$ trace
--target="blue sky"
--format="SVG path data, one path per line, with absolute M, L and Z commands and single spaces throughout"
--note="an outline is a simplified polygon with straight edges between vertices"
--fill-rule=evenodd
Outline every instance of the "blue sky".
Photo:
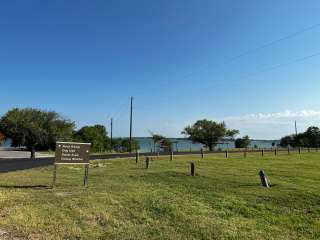
M 130 95 L 134 96 L 134 136 L 148 136 L 151 131 L 174 137 L 179 136 L 183 127 L 199 119 L 206 118 L 221 121 L 225 120 L 228 126 L 239 129 L 242 135 L 248 134 L 253 138 L 278 138 L 293 131 L 293 121 L 297 118 L 299 131 L 311 124 L 320 125 L 320 75 L 320 34 L 319 1 L 297 1 L 293 0 L 269 1 L 160 0 L 72 1 L 18 1 L 13 0 L 0 3 L 0 76 L 1 90 L 0 115 L 13 107 L 32 107 L 56 111 L 76 122 L 78 127 L 99 123 L 106 125 L 113 116 L 115 120 L 114 127 L 115 136 L 128 136 L 129 106 Z M 287 36 L 291 37 L 262 48 L 256 48 Z M 245 52 L 242 57 L 233 58 Z

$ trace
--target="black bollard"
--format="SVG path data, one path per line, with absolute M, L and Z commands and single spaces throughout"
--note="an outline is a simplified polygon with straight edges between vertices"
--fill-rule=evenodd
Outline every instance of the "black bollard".
M 260 170 L 259 174 L 261 181 L 262 186 L 268 188 L 270 188 L 270 185 L 269 185 L 267 177 L 263 170 Z
M 174 160 L 173 159 L 173 156 L 174 154 L 172 150 L 170 156 L 170 161 Z
M 149 161 L 150 161 L 149 157 L 146 157 L 146 162 L 145 160 L 146 165 L 146 169 L 150 168 L 149 167 Z
M 264 157 L 264 150 L 262 148 L 261 152 L 261 156 Z
M 136 165 L 138 163 L 139 159 L 139 152 L 137 150 L 136 155 Z
M 201 159 L 205 158 L 204 157 L 204 155 L 203 148 L 201 148 L 200 152 L 201 150 Z
M 228 151 L 225 152 L 225 157 L 228 158 Z
M 277 149 L 275 149 L 274 152 L 275 156 L 277 156 Z
M 195 176 L 195 165 L 192 161 L 190 167 L 191 165 L 191 176 Z

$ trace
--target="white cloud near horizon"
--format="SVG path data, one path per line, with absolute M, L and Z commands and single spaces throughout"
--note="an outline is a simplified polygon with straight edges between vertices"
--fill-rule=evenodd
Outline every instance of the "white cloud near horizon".
M 251 138 L 268 139 L 278 139 L 285 135 L 292 134 L 294 133 L 294 121 L 297 120 L 298 130 L 300 132 L 305 131 L 307 127 L 313 125 L 320 126 L 320 110 L 302 110 L 298 111 L 286 110 L 285 111 L 272 113 L 262 113 L 248 114 L 241 116 L 232 116 L 219 119 L 225 121 L 229 128 L 235 128 L 240 130 L 241 135 L 245 135 L 248 134 Z

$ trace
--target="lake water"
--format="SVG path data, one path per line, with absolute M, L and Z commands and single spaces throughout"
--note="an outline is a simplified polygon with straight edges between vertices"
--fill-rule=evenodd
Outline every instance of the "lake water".
M 189 151 L 190 149 L 194 151 L 199 150 L 204 147 L 204 145 L 197 143 L 191 143 L 193 142 L 187 139 L 178 139 L 174 138 L 173 137 L 172 142 L 174 142 L 173 147 L 174 151 L 181 151 L 186 150 L 184 151 Z M 140 152 L 148 152 L 153 151 L 153 142 L 151 138 L 136 138 L 140 145 Z M 271 148 L 273 142 L 277 144 L 279 144 L 279 140 L 252 140 L 250 146 L 248 147 L 253 148 L 256 146 L 258 148 Z M 224 141 L 222 142 L 216 146 L 216 149 L 220 148 L 222 149 L 233 148 L 235 147 L 234 142 L 235 141 Z M 6 141 L 2 147 L 10 147 L 10 143 L 11 143 L 10 139 Z M 160 146 L 156 146 L 156 151 L 158 151 L 159 147 Z
M 174 151 L 182 151 L 184 150 L 189 151 L 190 149 L 194 151 L 199 150 L 205 146 L 202 144 L 196 143 L 192 143 L 192 141 L 187 139 L 181 139 L 171 138 L 172 142 L 174 142 L 173 147 Z M 259 148 L 272 148 L 272 143 L 279 144 L 279 140 L 252 140 L 249 147 L 252 148 L 256 147 Z M 138 141 L 140 145 L 140 152 L 149 152 L 154 149 L 153 148 L 153 142 L 151 138 L 136 138 Z M 216 149 L 220 149 L 235 148 L 235 146 L 234 141 L 221 141 L 216 147 Z M 159 147 L 160 146 L 156 146 L 156 151 L 158 151 Z

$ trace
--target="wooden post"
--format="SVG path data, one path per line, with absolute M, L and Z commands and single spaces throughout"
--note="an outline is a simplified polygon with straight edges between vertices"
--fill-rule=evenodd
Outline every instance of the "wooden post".
M 138 163 L 139 159 L 139 152 L 137 150 L 136 155 L 136 165 Z
M 57 165 L 55 164 L 54 163 L 53 177 L 52 188 L 54 188 L 56 184 L 57 169 Z
M 87 187 L 88 185 L 88 178 L 89 164 L 85 164 L 84 180 L 84 187 Z
M 260 170 L 259 174 L 261 181 L 262 186 L 268 188 L 270 188 L 270 186 L 266 175 L 263 170 Z
M 202 149 L 201 147 L 201 159 L 205 158 L 204 157 L 203 147 Z
M 170 161 L 174 160 L 173 159 L 173 156 L 174 154 L 172 150 L 170 156 Z
M 190 167 L 191 165 L 191 176 L 195 176 L 195 165 L 192 161 Z
M 228 157 L 228 151 L 226 149 L 225 156 L 227 159 Z
M 264 149 L 262 149 L 261 152 L 261 156 L 264 157 Z
M 150 161 L 149 157 L 146 157 L 146 162 L 145 160 L 146 165 L 146 169 L 150 168 L 149 167 L 149 161 Z

